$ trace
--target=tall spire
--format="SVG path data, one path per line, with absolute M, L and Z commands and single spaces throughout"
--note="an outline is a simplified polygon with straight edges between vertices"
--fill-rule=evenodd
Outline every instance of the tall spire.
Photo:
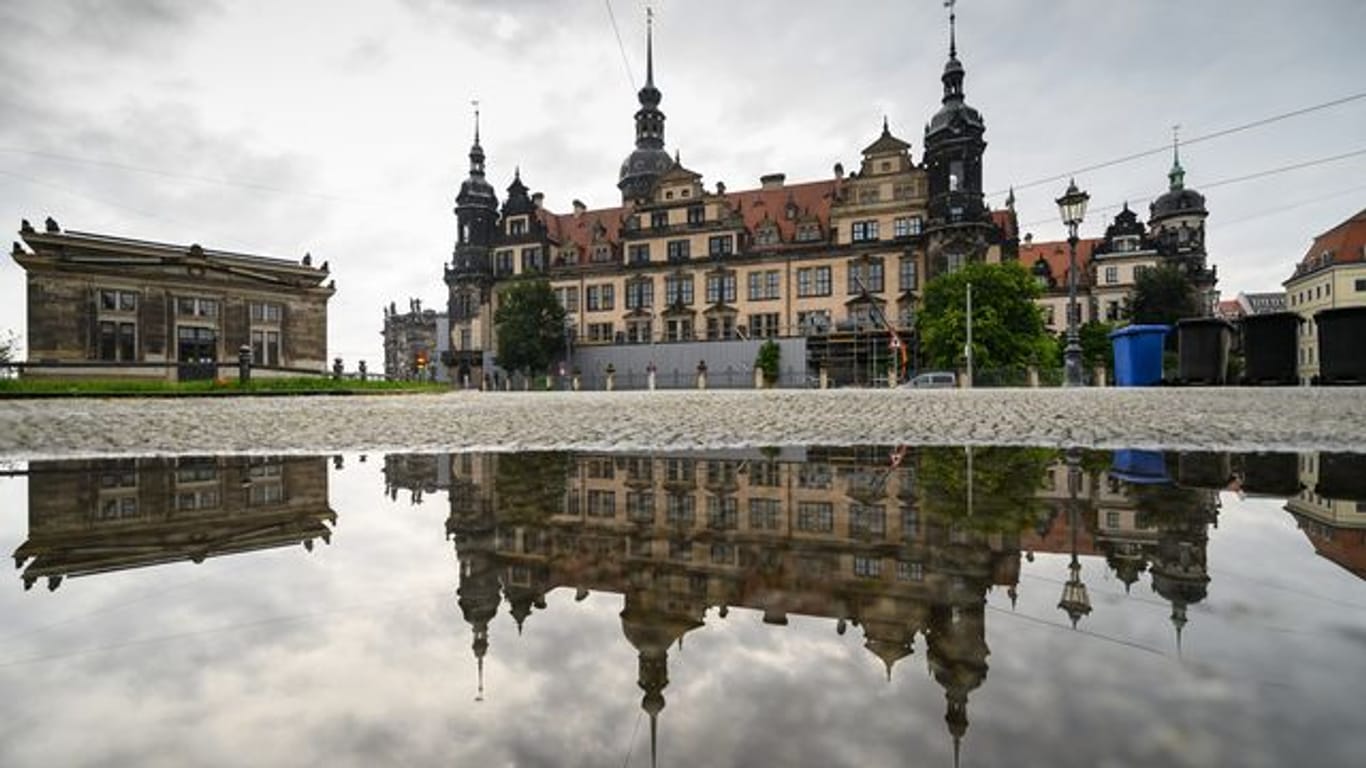
M 647 6 L 647 75 L 645 88 L 653 88 L 653 67 L 652 44 L 653 10 L 651 6 Z
M 471 166 L 470 171 L 471 177 L 483 179 L 484 173 L 485 155 L 480 143 L 480 121 L 479 100 L 471 100 L 474 113 L 474 141 L 469 154 Z
M 1173 164 L 1169 174 L 1169 189 L 1173 191 L 1184 189 L 1184 170 L 1180 164 L 1179 153 L 1179 125 L 1173 125 L 1172 129 L 1173 133 Z
M 950 11 L 950 58 L 956 58 L 956 0 L 944 0 L 944 4 Z

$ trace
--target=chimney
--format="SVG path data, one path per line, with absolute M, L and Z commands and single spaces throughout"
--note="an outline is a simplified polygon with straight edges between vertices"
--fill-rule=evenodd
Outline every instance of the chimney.
M 781 173 L 772 173 L 761 176 L 760 180 L 762 188 L 766 190 L 780 189 L 784 186 L 785 178 L 785 174 Z
M 541 192 L 537 192 L 532 195 L 531 199 L 534 205 L 537 209 L 541 209 L 544 198 L 544 194 Z
M 575 218 L 582 216 L 586 211 L 586 205 L 580 200 L 576 199 L 572 201 L 573 211 Z

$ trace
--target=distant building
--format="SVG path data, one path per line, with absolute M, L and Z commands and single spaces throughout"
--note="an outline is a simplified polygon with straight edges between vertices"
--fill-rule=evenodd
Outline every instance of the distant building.
M 1218 312 L 1217 270 L 1207 263 L 1204 222 L 1208 215 L 1203 195 L 1184 186 L 1184 170 L 1174 148 L 1173 166 L 1169 174 L 1169 190 L 1152 202 L 1146 228 L 1126 203 L 1101 238 L 1080 238 L 1077 244 L 1078 324 L 1090 322 L 1122 323 L 1129 320 L 1129 307 L 1138 278 L 1142 271 L 1165 265 L 1177 267 L 1187 278 L 1205 317 Z M 1045 293 L 1039 302 L 1044 312 L 1045 323 L 1054 333 L 1066 330 L 1070 260 L 1067 241 L 1034 242 L 1028 238 L 1019 248 L 1019 261 L 1032 271 Z
M 27 273 L 27 363 L 44 365 L 28 369 L 26 375 L 138 378 L 206 378 L 236 374 L 240 347 L 247 346 L 262 375 L 322 374 L 327 368 L 327 302 L 335 291 L 326 264 L 314 268 L 308 255 L 300 262 L 186 246 L 62 230 L 50 217 L 43 232 L 23 221 L 11 256 Z
M 1308 384 L 1319 372 L 1317 329 L 1313 319 L 1317 312 L 1327 309 L 1366 306 L 1366 208 L 1316 238 L 1285 284 L 1289 308 L 1301 316 L 1298 357 L 1301 382 Z
M 423 309 L 420 300 L 410 300 L 408 313 L 400 313 L 393 303 L 385 308 L 383 332 L 384 344 L 384 375 L 390 380 L 429 380 L 450 381 L 448 315 L 431 309 Z

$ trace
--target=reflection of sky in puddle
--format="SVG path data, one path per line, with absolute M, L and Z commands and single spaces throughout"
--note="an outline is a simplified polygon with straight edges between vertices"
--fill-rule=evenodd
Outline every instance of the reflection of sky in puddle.
M 1077 528 L 1070 525 L 1067 465 L 1057 453 L 976 451 L 969 517 L 963 450 L 909 451 L 893 471 L 884 449 L 655 456 L 648 463 L 617 457 L 349 457 L 340 471 L 327 459 L 287 459 L 279 473 L 221 458 L 215 472 L 142 460 L 138 488 L 171 489 L 160 525 L 146 525 L 154 501 L 109 505 L 122 491 L 107 464 L 90 467 L 83 485 L 48 476 L 0 478 L 0 549 L 50 547 L 0 584 L 0 766 L 103 764 L 152 765 L 332 764 L 649 765 L 650 710 L 657 710 L 660 765 L 951 765 L 957 731 L 964 764 L 1281 765 L 1295 758 L 1342 765 L 1366 746 L 1359 723 L 1359 682 L 1366 677 L 1366 582 L 1326 555 L 1361 568 L 1362 507 L 1317 497 L 1311 454 L 1280 466 L 1311 486 L 1288 514 L 1285 500 L 1216 491 L 1251 465 L 1227 455 L 1161 465 L 1188 485 L 1148 496 L 1106 477 L 1110 457 L 1086 454 L 1079 464 Z M 1069 579 L 1073 531 L 1090 608 L 1074 628 L 1059 603 Z M 24 591 L 27 568 L 69 566 L 77 557 L 97 574 L 70 576 L 50 593 L 45 575 Z M 480 702 L 471 622 L 493 606 Z M 1178 655 L 1172 594 L 1190 597 Z M 251 543 L 283 545 L 223 558 L 213 554 Z M 60 488 L 33 502 L 46 523 L 30 521 L 30 490 Z M 1154 569 L 1185 580 L 1154 591 Z M 639 495 L 653 492 L 652 523 L 643 522 Z M 330 545 L 315 535 L 330 503 Z M 174 563 L 120 569 L 111 560 Z M 1120 568 L 1126 553 L 1146 567 Z

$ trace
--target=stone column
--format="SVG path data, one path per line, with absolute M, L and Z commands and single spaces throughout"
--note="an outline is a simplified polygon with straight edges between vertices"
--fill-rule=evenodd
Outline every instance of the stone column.
M 700 361 L 697 367 L 697 388 L 700 390 L 707 390 L 707 367 L 705 361 Z
M 827 370 L 824 366 L 819 369 L 819 388 L 824 390 L 829 388 L 829 375 Z
M 893 389 L 896 388 L 899 382 L 898 377 L 899 372 L 897 367 L 895 365 L 888 370 L 888 387 Z
M 614 391 L 615 387 L 615 370 L 614 366 L 610 365 L 606 368 L 606 378 L 605 387 L 607 391 Z
M 1028 366 L 1026 370 L 1027 376 L 1027 386 L 1030 388 L 1038 388 L 1040 384 L 1039 369 L 1035 366 Z
M 754 387 L 757 389 L 762 389 L 766 388 L 763 372 L 761 368 L 756 367 L 754 370 L 754 374 L 753 378 L 754 382 Z
M 1103 387 L 1107 386 L 1107 381 L 1106 377 L 1107 371 L 1104 366 L 1096 366 L 1093 371 L 1094 375 L 1095 386 L 1099 387 Z

